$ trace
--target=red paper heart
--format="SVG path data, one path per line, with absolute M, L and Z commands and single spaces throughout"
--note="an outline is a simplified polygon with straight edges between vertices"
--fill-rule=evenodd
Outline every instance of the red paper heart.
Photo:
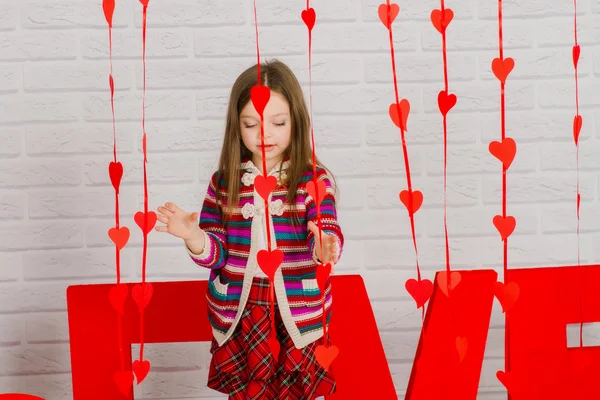
M 402 118 L 401 120 L 398 113 L 398 107 L 396 103 L 392 103 L 389 108 L 389 114 L 392 120 L 396 126 L 400 128 L 404 131 L 407 131 L 407 120 L 409 115 L 410 109 L 410 104 L 408 100 L 402 99 L 399 104 L 400 111 Z
M 466 356 L 468 345 L 467 339 L 463 337 L 457 337 L 456 340 L 456 346 L 459 356 L 460 361 L 462 362 Z
M 457 101 L 457 99 L 456 95 L 452 94 L 448 95 L 446 91 L 440 91 L 438 95 L 438 105 L 441 113 L 445 116 L 448 112 L 450 110 L 453 108 Z
M 580 55 L 580 46 L 578 45 L 574 45 L 572 51 L 574 67 L 577 68 L 578 63 Z
M 381 21 L 388 30 L 399 13 L 400 8 L 397 4 L 393 3 L 388 6 L 387 4 L 380 4 L 378 8 L 378 14 Z M 389 24 L 388 21 L 388 14 L 389 16 Z
M 130 237 L 130 230 L 126 227 L 122 227 L 118 228 L 114 227 L 109 229 L 108 234 L 110 238 L 116 246 L 119 251 L 123 249 L 123 248 L 127 243 Z
M 119 371 L 114 374 L 114 380 L 118 387 L 121 392 L 126 396 L 128 396 L 132 388 L 134 377 L 133 373 L 130 371 Z
M 330 263 L 324 264 L 326 265 L 321 264 L 317 266 L 316 275 L 316 277 L 318 285 L 321 295 L 325 295 L 325 285 L 330 275 L 332 267 Z
M 124 284 L 117 284 L 110 289 L 109 294 L 109 300 L 114 309 L 120 314 L 123 315 L 124 303 L 128 294 L 128 286 Z
M 284 254 L 280 249 L 275 249 L 270 252 L 264 249 L 259 251 L 257 255 L 257 259 L 259 266 L 264 273 L 273 281 L 275 273 L 283 261 Z
M 306 10 L 303 10 L 301 14 L 302 19 L 308 28 L 310 32 L 311 29 L 312 30 L 315 24 L 316 16 L 315 10 L 311 7 Z
M 505 83 L 506 79 L 514 67 L 515 64 L 513 58 L 507 58 L 503 60 L 499 59 L 500 58 L 495 58 L 492 63 L 492 70 L 495 76 L 503 83 Z
M 317 186 L 315 187 L 314 179 L 306 183 L 306 189 L 309 195 L 314 199 L 317 204 L 321 204 L 326 194 L 326 183 L 322 180 L 317 181 Z M 318 189 L 318 199 L 317 201 L 317 196 L 316 189 Z
M 440 289 L 447 297 L 449 295 L 448 290 L 448 284 L 447 271 L 440 271 L 437 276 L 437 282 Z M 461 280 L 461 276 L 459 272 L 454 271 L 450 273 L 450 290 L 452 290 L 459 284 Z
M 399 195 L 400 201 L 404 204 L 408 211 L 410 215 L 416 213 L 420 208 L 423 202 L 423 196 L 422 192 L 418 191 L 412 191 L 412 208 L 411 210 L 410 197 L 410 193 L 406 190 L 402 190 Z
M 258 114 L 262 117 L 265 108 L 270 98 L 270 88 L 266 86 L 262 86 L 254 85 L 251 90 L 251 99 L 252 103 Z
M 503 163 L 505 169 L 508 169 L 512 163 L 515 157 L 516 153 L 516 143 L 512 138 L 506 137 L 502 142 L 492 141 L 489 145 L 489 152 Z
M 576 146 L 577 144 L 578 146 L 578 141 L 580 133 L 582 126 L 582 118 L 579 114 L 574 117 L 573 126 L 573 133 Z
M 152 231 L 155 225 L 157 220 L 157 216 L 155 212 L 149 211 L 147 215 L 147 225 L 145 225 L 146 222 L 145 213 L 140 211 L 135 214 L 134 219 L 137 224 L 142 230 L 146 234 Z M 146 229 L 143 228 L 146 227 Z
M 111 97 L 115 96 L 114 95 L 114 80 L 112 75 L 109 75 L 109 84 L 111 92 Z
M 503 371 L 497 371 L 496 376 L 498 380 L 502 383 L 507 390 L 508 394 L 512 392 L 513 388 L 512 374 L 510 372 L 506 373 Z
M 516 224 L 516 220 L 513 216 L 508 216 L 505 218 L 499 215 L 495 215 L 493 219 L 493 224 L 497 229 L 501 236 L 501 239 L 504 240 L 510 236 L 513 232 L 515 228 Z
M 507 285 L 502 282 L 496 282 L 495 284 L 494 291 L 495 295 L 500 303 L 502 307 L 503 312 L 509 311 L 516 302 L 518 298 L 520 293 L 520 289 L 517 283 L 513 282 L 509 282 Z
M 153 293 L 153 287 L 151 283 L 146 282 L 144 283 L 135 285 L 132 290 L 132 297 L 136 302 L 140 311 L 141 312 L 148 304 L 152 297 Z
M 115 5 L 115 0 L 103 0 L 103 9 L 106 20 L 109 26 L 112 27 L 112 21 Z
M 268 344 L 272 354 L 275 360 L 279 360 L 280 350 L 280 344 L 276 337 L 274 336 L 270 336 L 268 340 Z
M 422 307 L 429 299 L 431 297 L 433 290 L 433 284 L 430 280 L 426 279 L 418 281 L 412 278 L 405 281 L 405 287 L 406 289 L 416 302 L 418 308 Z
M 254 184 L 256 189 L 259 194 L 263 199 L 268 200 L 269 195 L 277 185 L 277 178 L 273 176 L 268 176 L 266 179 L 263 175 L 259 175 L 255 177 Z
M 315 350 L 315 358 L 324 369 L 328 371 L 331 364 L 339 354 L 339 349 L 334 345 L 327 347 L 323 345 L 318 345 Z
M 149 0 L 140 0 L 140 3 L 145 7 L 147 7 L 149 2 Z
M 109 175 L 114 189 L 118 192 L 119 192 L 120 183 L 123 175 L 123 167 L 121 163 L 119 162 L 110 162 L 109 167 Z
M 151 366 L 149 361 L 147 360 L 135 360 L 133 363 L 132 368 L 135 375 L 137 379 L 137 384 L 139 385 L 147 376 L 150 370 Z
M 452 20 L 454 16 L 453 10 L 449 9 L 445 9 L 443 15 L 441 10 L 435 8 L 431 13 L 431 20 L 435 28 L 441 33 L 446 30 L 446 28 Z

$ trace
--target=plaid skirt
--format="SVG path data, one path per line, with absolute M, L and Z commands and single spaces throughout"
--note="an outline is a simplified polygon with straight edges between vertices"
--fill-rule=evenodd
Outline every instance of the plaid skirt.
M 269 280 L 265 278 L 254 278 L 247 305 L 243 312 L 241 319 L 230 339 L 220 347 L 213 338 L 210 352 L 212 356 L 207 387 L 229 395 L 229 400 L 312 400 L 316 397 L 334 393 L 336 384 L 332 373 L 323 369 L 316 359 L 314 353 L 317 345 L 322 344 L 323 339 L 312 343 L 301 349 L 296 349 L 283 324 L 277 305 L 275 303 L 275 322 L 277 338 L 280 344 L 280 353 L 279 360 L 274 360 L 267 340 L 271 333 Z

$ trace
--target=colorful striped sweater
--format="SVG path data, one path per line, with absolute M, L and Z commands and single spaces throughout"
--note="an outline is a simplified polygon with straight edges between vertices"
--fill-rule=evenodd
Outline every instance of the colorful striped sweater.
M 254 187 L 254 178 L 262 174 L 250 159 L 241 163 L 240 201 L 224 227 L 216 202 L 216 173 L 212 176 L 200 215 L 199 225 L 205 233 L 206 244 L 202 253 L 197 255 L 187 251 L 197 265 L 211 269 L 207 293 L 208 313 L 214 336 L 219 345 L 225 343 L 231 336 L 241 318 L 258 265 L 256 254 L 266 245 L 261 243 L 265 223 L 264 202 Z M 308 220 L 317 223 L 316 202 L 306 191 L 306 185 L 312 178 L 313 174 L 311 170 L 302 175 L 297 190 L 296 206 L 299 221 L 292 225 L 293 214 L 286 203 L 287 189 L 280 181 L 269 197 L 269 212 L 268 221 L 270 225 L 272 249 L 280 249 L 284 254 L 283 262 L 276 272 L 274 283 L 276 300 L 285 326 L 297 349 L 302 348 L 323 336 L 323 298 L 318 287 L 316 276 L 317 259 L 314 253 L 315 236 L 307 227 Z M 334 191 L 324 168 L 317 168 L 318 179 L 325 182 L 327 190 L 320 208 L 322 228 L 324 232 L 336 235 L 341 256 L 344 240 L 337 218 Z M 332 299 L 329 280 L 325 287 L 325 308 L 328 324 L 331 314 Z M 225 182 L 221 178 L 219 201 L 226 205 L 227 192 Z M 289 159 L 279 165 L 284 179 Z M 280 178 L 277 166 L 268 174 Z

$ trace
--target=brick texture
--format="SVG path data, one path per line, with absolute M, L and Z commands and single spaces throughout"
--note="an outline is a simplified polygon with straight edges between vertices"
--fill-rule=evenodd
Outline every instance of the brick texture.
M 105 232 L 114 224 L 114 193 L 107 173 L 113 142 L 108 81 L 108 34 L 100 0 L 0 0 L 0 337 L 0 392 L 27 392 L 55 400 L 71 399 L 65 288 L 71 284 L 113 282 L 115 269 L 113 247 Z M 335 273 L 360 273 L 366 282 L 400 400 L 404 397 L 421 326 L 421 315 L 403 287 L 405 280 L 416 276 L 415 258 L 408 216 L 397 196 L 406 186 L 405 167 L 399 132 L 388 118 L 388 107 L 394 100 L 388 33 L 377 18 L 378 0 L 335 0 L 313 2 L 318 15 L 313 34 L 313 81 L 314 121 L 318 155 L 335 174 L 340 188 L 339 215 L 347 239 L 345 255 Z M 571 2 L 524 1 L 504 1 L 504 54 L 517 62 L 506 86 L 507 134 L 518 142 L 517 156 L 507 175 L 509 214 L 517 217 L 517 229 L 508 242 L 511 268 L 576 264 L 578 244 L 575 209 L 576 151 L 572 136 L 575 94 L 571 47 L 573 43 L 573 8 Z M 256 61 L 252 3 L 240 0 L 175 0 L 149 2 L 148 23 L 146 125 L 150 208 L 172 200 L 188 211 L 198 211 L 219 155 L 230 87 L 239 72 Z M 501 210 L 501 166 L 488 150 L 489 141 L 500 139 L 500 91 L 489 64 L 498 54 L 497 2 L 478 0 L 445 2 L 456 14 L 447 32 L 449 87 L 459 101 L 448 117 L 448 221 L 452 268 L 500 268 L 503 250 L 491 218 Z M 436 97 L 443 86 L 442 41 L 428 18 L 435 2 L 403 1 L 393 27 L 399 95 L 412 103 L 406 136 L 413 186 L 424 193 L 425 202 L 416 216 L 420 266 L 428 279 L 444 264 L 442 123 Z M 122 253 L 123 280 L 139 281 L 143 239 L 132 217 L 143 208 L 141 105 L 143 81 L 141 57 L 141 7 L 138 1 L 118 1 L 114 16 L 113 44 L 118 156 L 125 168 L 121 190 L 121 222 L 132 230 L 131 240 Z M 580 112 L 584 120 L 580 138 L 581 262 L 600 263 L 599 201 L 600 167 L 600 0 L 582 1 L 579 8 L 580 74 Z M 146 382 L 135 388 L 137 399 L 224 399 L 205 387 L 209 357 L 207 344 L 148 345 L 147 355 L 155 367 Z M 282 58 L 296 72 L 308 100 L 308 37 L 300 16 L 303 2 L 258 2 L 261 56 Z M 154 232 L 150 235 L 148 277 L 152 280 L 206 279 L 209 273 L 196 269 L 178 240 Z M 503 366 L 503 314 L 495 303 L 478 399 L 493 400 L 507 398 L 494 373 Z

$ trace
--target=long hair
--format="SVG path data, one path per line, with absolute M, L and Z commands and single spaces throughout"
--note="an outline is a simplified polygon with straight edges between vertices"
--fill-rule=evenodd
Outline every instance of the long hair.
M 270 88 L 271 92 L 277 92 L 283 96 L 289 104 L 291 121 L 291 140 L 290 144 L 283 154 L 283 159 L 289 159 L 290 163 L 286 171 L 287 177 L 283 183 L 288 189 L 286 200 L 290 210 L 294 209 L 297 193 L 297 188 L 302 174 L 312 169 L 312 152 L 310 136 L 310 119 L 309 114 L 301 87 L 295 75 L 287 65 L 278 60 L 264 62 L 260 64 L 261 84 Z M 244 144 L 241 137 L 240 114 L 243 108 L 251 101 L 250 96 L 251 88 L 258 84 L 258 73 L 256 64 L 244 71 L 236 80 L 232 88 L 227 111 L 225 133 L 217 173 L 217 203 L 224 221 L 228 219 L 229 214 L 239 205 L 240 175 L 241 162 L 245 159 L 252 158 L 252 154 Z M 220 200 L 221 179 L 223 179 L 227 195 L 225 208 Z M 328 169 L 316 158 L 317 166 L 324 168 L 335 184 L 335 179 Z

